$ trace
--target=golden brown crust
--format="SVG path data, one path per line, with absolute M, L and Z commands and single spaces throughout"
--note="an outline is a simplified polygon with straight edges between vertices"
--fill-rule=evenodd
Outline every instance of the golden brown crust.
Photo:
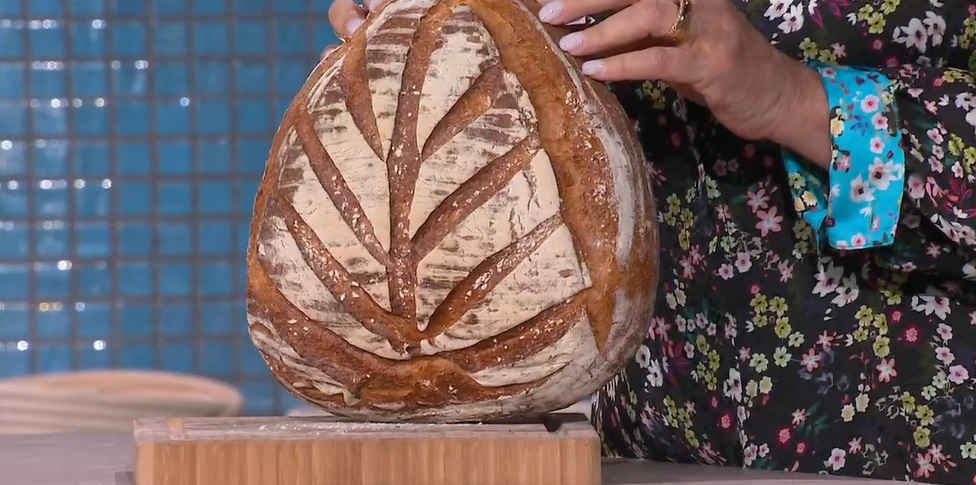
M 459 320 L 468 311 L 482 302 L 493 289 L 521 263 L 539 248 L 563 222 L 561 217 L 555 215 L 538 226 L 532 231 L 502 250 L 490 256 L 469 273 L 467 277 L 457 283 L 441 304 L 436 308 L 430 317 L 428 325 L 424 332 L 428 339 L 442 333 Z M 520 325 L 530 324 L 527 322 Z
M 435 49 L 441 25 L 451 12 L 449 3 L 443 2 L 434 5 L 422 18 L 411 43 L 402 76 L 402 85 L 396 113 L 390 155 L 387 159 L 390 190 L 391 228 L 391 266 L 387 269 L 392 311 L 415 321 L 417 315 L 416 300 L 416 262 L 413 258 L 410 240 L 410 211 L 421 163 L 421 149 L 417 144 L 417 127 L 420 97 L 431 54 Z
M 467 217 L 491 198 L 503 187 L 509 183 L 516 174 L 526 168 L 540 148 L 539 137 L 532 134 L 519 142 L 512 150 L 497 158 L 480 170 L 436 207 L 417 231 L 411 242 L 413 261 L 418 262 L 428 255 L 439 243 Z
M 563 337 L 582 315 L 586 296 L 584 291 L 558 304 L 547 309 L 532 319 L 491 339 L 487 339 L 467 348 L 440 354 L 445 358 L 456 363 L 467 372 L 476 372 L 495 364 L 499 360 L 516 360 L 530 356 L 541 351 Z
M 313 121 L 306 110 L 294 110 L 293 122 L 304 152 L 309 159 L 309 164 L 318 180 L 336 206 L 346 208 L 341 213 L 343 219 L 370 254 L 384 265 L 389 265 L 389 255 L 382 246 L 369 219 L 356 196 L 349 187 L 329 154 L 318 138 Z M 288 183 L 286 179 L 279 183 Z M 372 126 L 375 128 L 375 118 Z
M 504 102 L 513 103 L 512 99 L 501 96 L 503 82 L 502 77 L 503 70 L 501 64 L 494 64 L 483 72 L 473 84 L 452 107 L 433 129 L 422 150 L 421 158 L 425 160 L 445 144 L 457 135 L 473 121 L 484 114 L 491 107 L 500 105 Z
M 533 105 L 546 107 L 537 112 L 542 145 L 552 160 L 563 205 L 563 216 L 572 233 L 582 260 L 587 263 L 593 283 L 586 306 L 599 348 L 603 350 L 611 329 L 616 297 L 615 292 L 621 273 L 615 254 L 616 245 L 606 243 L 617 239 L 618 215 L 613 200 L 600 193 L 601 185 L 589 181 L 613 181 L 607 155 L 600 147 L 600 141 L 589 126 L 583 108 L 585 100 L 575 99 L 565 102 L 566 87 L 572 85 L 573 81 L 559 59 L 543 49 L 520 49 L 520 43 L 538 46 L 546 45 L 546 41 L 535 27 L 534 20 L 523 14 L 515 4 L 502 0 L 485 0 L 470 3 L 471 7 L 483 20 L 488 30 L 496 39 L 504 65 L 514 73 L 528 93 Z
M 432 416 L 416 410 L 490 401 L 527 393 L 544 386 L 551 375 L 522 384 L 484 386 L 470 376 L 502 362 L 515 364 L 556 344 L 579 321 L 589 321 L 598 350 L 618 367 L 630 355 L 608 355 L 611 336 L 629 341 L 613 346 L 615 353 L 632 352 L 647 323 L 638 319 L 648 316 L 657 279 L 656 228 L 640 219 L 631 237 L 626 268 L 618 258 L 619 209 L 614 194 L 615 177 L 605 145 L 588 118 L 597 115 L 624 144 L 620 149 L 633 163 L 634 175 L 644 178 L 640 148 L 620 107 L 604 87 L 584 80 L 584 98 L 576 96 L 578 81 L 550 48 L 550 40 L 538 27 L 538 22 L 510 0 L 441 0 L 425 12 L 407 10 L 393 17 L 367 42 L 366 33 L 378 16 L 373 15 L 350 41 L 324 58 L 289 108 L 278 131 L 256 199 L 248 255 L 248 314 L 274 327 L 274 337 L 345 389 L 345 396 L 298 384 L 308 379 L 283 361 L 263 352 L 270 368 L 291 391 L 334 411 L 369 409 L 367 415 L 393 419 Z M 530 164 L 540 149 L 550 158 L 562 204 L 559 213 L 483 261 L 457 282 L 431 314 L 426 329 L 417 329 L 417 265 L 457 226 Z M 469 347 L 422 356 L 422 343 L 442 334 L 485 299 L 493 288 L 565 224 L 590 278 L 589 287 L 500 334 Z M 519 100 L 504 89 L 504 71 L 513 74 L 535 108 L 538 124 L 509 151 L 486 165 L 441 202 L 411 237 L 411 208 L 422 163 L 491 108 L 517 109 Z M 387 168 L 390 203 L 390 248 L 385 250 L 365 212 L 317 133 L 308 104 L 330 105 L 335 91 L 310 99 L 314 85 L 341 60 L 343 64 L 335 79 L 354 127 Z M 423 146 L 418 145 L 418 110 L 430 59 L 446 30 L 445 21 L 453 15 L 472 15 L 484 25 L 499 49 L 501 61 L 483 67 L 481 74 L 432 129 Z M 266 222 L 271 216 L 283 221 L 304 260 L 345 313 L 404 356 L 402 360 L 380 357 L 350 343 L 321 323 L 311 319 L 285 297 L 274 283 L 284 272 L 279 262 L 263 260 L 256 247 L 277 237 Z M 303 153 L 327 196 L 341 211 L 342 219 L 365 249 L 385 269 L 389 292 L 389 311 L 365 290 L 364 275 L 350 274 L 289 203 L 290 190 L 278 185 L 293 185 L 301 176 L 282 169 L 283 159 L 292 160 Z M 368 81 L 369 77 L 385 75 L 370 66 L 383 60 L 366 48 L 368 43 L 409 42 L 389 151 L 385 153 Z M 653 204 L 646 181 L 637 180 L 638 218 L 653 220 Z M 614 323 L 621 296 L 636 302 L 631 320 Z M 250 323 L 251 333 L 270 333 L 260 324 Z M 474 12 L 452 13 L 461 4 Z M 298 144 L 289 144 L 289 133 L 297 133 Z M 584 106 L 599 108 L 597 113 L 584 113 Z
M 367 84 L 368 80 L 367 63 L 364 43 L 362 40 L 349 43 L 348 51 L 343 59 L 343 65 L 339 77 L 339 81 L 345 102 L 345 107 L 352 116 L 355 126 L 363 135 L 370 147 L 378 157 L 383 158 L 383 147 L 379 133 L 376 118 L 371 108 L 371 94 Z M 297 110 L 296 115 L 307 114 L 307 110 Z

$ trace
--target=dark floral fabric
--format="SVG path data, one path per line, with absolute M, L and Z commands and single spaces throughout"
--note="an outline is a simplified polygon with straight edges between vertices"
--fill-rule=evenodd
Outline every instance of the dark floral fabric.
M 976 85 L 970 72 L 976 67 L 976 3 L 953 0 L 732 0 L 779 49 L 803 61 L 873 70 L 887 79 L 892 109 L 887 121 L 899 131 L 904 158 L 904 179 L 893 242 L 861 249 L 840 249 L 819 239 L 794 202 L 803 193 L 796 173 L 786 171 L 782 149 L 774 144 L 742 141 L 717 124 L 705 109 L 679 100 L 673 90 L 654 82 L 613 86 L 636 125 L 650 164 L 658 206 L 662 253 L 656 313 L 647 336 L 631 363 L 595 397 L 594 420 L 608 455 L 764 469 L 944 483 L 976 483 L 976 204 Z M 827 188 L 830 174 L 823 171 L 821 181 Z

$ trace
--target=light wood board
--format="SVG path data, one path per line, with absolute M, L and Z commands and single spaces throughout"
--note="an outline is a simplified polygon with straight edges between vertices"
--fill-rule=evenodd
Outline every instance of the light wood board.
M 0 436 L 0 485 L 133 485 L 132 466 L 133 437 L 131 431 L 124 433 L 64 433 L 18 436 Z M 884 485 L 892 482 L 753 470 L 744 470 L 738 467 L 665 463 L 643 460 L 604 458 L 602 462 L 603 485 L 852 485 Z M 57 457 L 57 465 L 52 467 L 52 457 Z
M 584 416 L 579 414 L 552 414 L 541 420 L 485 424 L 403 424 L 355 422 L 335 417 L 203 418 L 162 418 L 136 420 L 134 425 L 136 485 L 567 485 L 600 485 L 600 450 L 598 437 Z

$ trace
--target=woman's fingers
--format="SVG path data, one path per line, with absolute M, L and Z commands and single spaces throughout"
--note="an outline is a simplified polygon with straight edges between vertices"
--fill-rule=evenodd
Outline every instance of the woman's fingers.
M 329 19 L 333 28 L 340 39 L 344 39 L 350 37 L 365 22 L 366 13 L 364 9 L 351 0 L 335 0 L 330 7 L 329 12 Z
M 666 35 L 677 15 L 677 5 L 671 0 L 641 0 L 616 13 L 605 20 L 587 29 L 564 36 L 559 43 L 562 49 L 575 56 L 590 56 L 644 40 L 649 40 Z M 590 1 L 609 1 L 607 0 L 586 0 Z
M 610 11 L 617 11 L 630 5 L 638 0 L 543 0 L 543 5 L 539 12 L 540 21 L 554 25 L 565 25 L 585 17 Z
M 599 80 L 606 81 L 645 80 L 659 80 L 671 84 L 692 85 L 696 83 L 699 71 L 681 47 L 652 47 L 642 50 L 629 52 L 598 60 L 585 62 L 582 67 L 585 74 Z

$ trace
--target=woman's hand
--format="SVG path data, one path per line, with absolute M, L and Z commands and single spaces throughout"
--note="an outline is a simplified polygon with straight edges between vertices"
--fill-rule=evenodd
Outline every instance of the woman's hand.
M 683 96 L 710 109 L 718 121 L 741 137 L 748 139 L 766 139 L 782 144 L 822 166 L 828 165 L 831 156 L 826 97 L 819 75 L 815 71 L 777 51 L 728 0 L 693 0 L 688 12 L 682 39 L 671 45 L 662 44 L 661 39 L 668 35 L 679 13 L 678 0 L 542 0 L 544 4 L 539 15 L 541 20 L 556 25 L 563 25 L 583 17 L 613 12 L 609 17 L 593 26 L 560 38 L 560 47 L 570 54 L 588 59 L 583 65 L 584 73 L 596 79 L 606 81 L 635 80 L 660 80 L 668 83 Z
M 330 7 L 328 14 L 330 23 L 337 35 L 341 39 L 346 39 L 352 36 L 364 23 L 369 10 L 373 4 L 381 2 L 378 0 L 367 1 L 362 5 L 356 4 L 351 0 L 335 0 Z M 324 58 L 330 52 L 339 46 L 336 43 L 325 48 L 320 55 Z

